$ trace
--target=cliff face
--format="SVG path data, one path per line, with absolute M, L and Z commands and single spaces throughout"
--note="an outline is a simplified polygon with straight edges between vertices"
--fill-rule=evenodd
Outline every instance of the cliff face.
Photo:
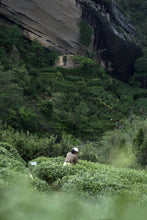
M 27 37 L 31 39 L 36 38 L 45 46 L 51 46 L 55 47 L 60 50 L 64 53 L 76 53 L 76 47 L 74 42 L 78 42 L 79 36 L 79 29 L 76 24 L 79 19 L 81 15 L 81 11 L 76 6 L 75 1 L 67 0 L 53 0 L 55 1 L 47 0 L 1 0 L 1 4 L 0 11 L 1 15 L 12 21 L 16 23 L 24 29 L 23 34 Z
M 113 75 L 121 79 L 122 80 L 126 81 L 132 73 L 133 69 L 133 65 L 135 61 L 138 57 L 142 56 L 142 51 L 140 46 L 136 42 L 136 30 L 124 16 L 120 11 L 116 4 L 112 3 L 111 1 L 105 0 L 95 0 L 83 1 L 81 0 L 80 2 L 82 9 L 82 18 L 88 22 L 94 29 L 94 42 L 93 47 L 97 54 L 100 61 L 104 63 L 105 68 L 113 72 Z
M 18 24 L 21 28 L 24 36 L 32 40 L 36 38 L 40 41 L 42 45 L 46 47 L 51 46 L 55 47 L 59 51 L 64 54 L 84 54 L 86 50 L 94 52 L 95 57 L 100 64 L 105 66 L 105 68 L 112 71 L 112 74 L 123 80 L 127 80 L 132 71 L 132 66 L 138 57 L 142 56 L 142 50 L 135 42 L 136 33 L 135 29 L 127 20 L 116 5 L 110 1 L 102 0 L 40 0 L 0 0 L 0 22 L 13 22 Z M 89 46 L 82 45 L 80 38 L 81 31 L 79 25 L 78 25 L 80 21 L 85 21 L 91 28 L 93 32 Z

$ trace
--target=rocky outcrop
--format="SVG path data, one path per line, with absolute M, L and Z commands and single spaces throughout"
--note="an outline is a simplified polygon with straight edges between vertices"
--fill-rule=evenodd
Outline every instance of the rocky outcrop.
M 79 0 L 82 8 L 82 18 L 88 22 L 94 29 L 94 40 L 93 49 L 96 53 L 100 61 L 108 70 L 112 71 L 113 76 L 115 76 L 125 81 L 126 81 L 132 73 L 133 69 L 133 65 L 135 61 L 138 57 L 142 56 L 142 51 L 140 46 L 136 42 L 136 30 L 124 16 L 120 11 L 116 4 L 110 2 L 112 1 L 100 0 L 89 0 L 81 1 Z
M 76 5 L 75 0 L 53 0 L 55 1 L 43 0 L 0 0 L 0 14 L 7 19 L 18 24 L 22 28 L 24 36 L 31 39 L 37 38 L 45 47 L 50 46 L 55 47 L 59 51 L 66 54 L 67 53 L 73 54 L 77 52 L 78 48 L 77 47 L 77 43 L 79 40 L 79 28 L 77 24 L 81 16 L 81 11 Z
M 116 4 L 111 1 L 105 0 L 56 0 L 52 1 L 44 0 L 0 0 L 0 6 L 1 22 L 7 21 L 17 23 L 21 28 L 24 36 L 32 40 L 36 37 L 44 47 L 50 46 L 54 47 L 63 54 L 85 54 L 85 51 L 94 52 L 96 60 L 108 70 L 110 71 L 112 75 L 123 80 L 127 80 L 132 72 L 133 65 L 136 59 L 142 55 L 142 51 L 140 47 L 136 42 L 136 30 L 125 17 L 121 12 Z M 80 38 L 81 31 L 79 25 L 78 25 L 81 20 L 86 22 L 91 28 L 93 32 L 89 46 L 82 45 Z

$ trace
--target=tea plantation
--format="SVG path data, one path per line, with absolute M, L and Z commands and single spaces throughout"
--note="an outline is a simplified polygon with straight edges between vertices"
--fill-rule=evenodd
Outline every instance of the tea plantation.
M 54 207 L 58 207 L 60 213 L 63 208 L 63 219 L 67 219 L 68 213 L 68 209 L 71 210 L 72 203 L 79 212 L 74 214 L 76 217 L 80 216 L 80 219 L 106 219 L 103 217 L 108 214 L 106 210 L 108 208 L 113 204 L 113 208 L 117 210 L 122 209 L 123 215 L 118 219 L 126 220 L 122 217 L 125 215 L 128 216 L 126 208 L 130 206 L 139 207 L 145 211 L 145 206 L 147 202 L 147 174 L 146 170 L 136 170 L 125 168 L 117 168 L 113 166 L 90 162 L 80 159 L 78 165 L 68 166 L 63 166 L 64 157 L 56 157 L 52 158 L 46 157 L 39 157 L 31 161 L 29 161 L 27 165 L 20 156 L 16 149 L 12 146 L 6 143 L 0 143 L 0 192 L 1 196 L 0 201 L 0 218 L 5 220 L 4 216 L 7 216 L 6 220 L 11 218 L 7 212 L 8 210 L 11 213 L 10 207 L 13 202 L 15 209 L 11 219 L 14 219 L 19 214 L 24 216 L 20 219 L 26 219 L 31 215 L 38 219 L 37 214 L 38 210 L 36 208 L 40 210 L 39 216 L 47 217 L 46 214 L 53 215 L 53 219 L 59 219 L 58 213 L 57 215 Z M 115 219 L 116 211 L 109 214 L 110 219 Z M 31 166 L 31 162 L 36 162 L 35 166 Z M 49 208 L 46 207 L 45 203 L 50 204 Z M 29 206 L 31 207 L 28 213 L 27 211 Z M 93 208 L 94 214 L 90 213 Z M 41 204 L 41 200 L 44 205 L 44 208 Z M 104 209 L 100 211 L 102 205 Z M 129 215 L 134 213 L 129 211 Z M 141 213 L 143 219 L 145 219 L 143 214 Z M 7 203 L 10 205 L 4 207 Z M 128 219 L 136 219 L 131 217 Z M 16 208 L 19 208 L 18 213 Z M 35 202 L 33 198 L 37 199 Z M 31 202 L 36 204 L 34 206 Z M 54 201 L 54 206 L 52 202 L 52 201 Z M 73 217 L 72 219 L 77 219 Z
M 147 172 L 146 168 L 147 162 L 147 118 L 146 57 L 138 59 L 134 65 L 134 74 L 126 84 L 108 75 L 105 70 L 100 68 L 90 57 L 81 57 L 75 56 L 74 59 L 80 60 L 80 66 L 73 68 L 54 67 L 55 61 L 59 58 L 57 53 L 53 48 L 43 49 L 37 40 L 30 42 L 23 38 L 17 26 L 4 27 L 0 25 L 0 134 L 0 220 L 38 220 L 42 219 L 49 220 L 139 220 L 146 220 L 147 212 Z M 79 147 L 79 163 L 74 166 L 63 166 L 65 155 L 75 146 Z M 132 5 L 132 1 L 119 1 L 125 9 Z M 16 48 L 18 57 L 14 52 Z M 37 164 L 32 166 L 32 161 Z

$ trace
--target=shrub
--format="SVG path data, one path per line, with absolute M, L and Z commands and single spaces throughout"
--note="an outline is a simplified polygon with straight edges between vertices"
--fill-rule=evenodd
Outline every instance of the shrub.
M 78 76 L 66 75 L 64 78 L 69 81 L 83 81 L 84 79 L 83 78 Z
M 49 164 L 54 163 L 52 164 L 56 163 L 61 164 L 59 165 L 63 164 L 63 157 L 59 156 L 60 157 L 49 158 L 51 157 L 46 157 L 42 156 L 42 157 L 35 158 L 33 161 L 37 162 L 37 164 L 45 163 L 48 162 Z
M 1 190 L 4 190 L 8 188 L 11 181 L 12 181 L 12 177 L 13 179 L 15 175 L 16 178 L 19 172 L 15 172 L 12 168 L 13 167 L 2 167 L 0 170 L 0 181 L 1 179 L 0 186 L 0 192 L 4 192 Z M 18 170 L 22 172 L 22 169 Z
M 55 160 L 54 158 L 49 158 L 47 162 L 46 159 L 44 163 L 44 159 L 43 157 L 43 162 L 39 163 L 34 167 L 33 167 L 32 171 L 33 175 L 34 175 L 41 179 L 46 181 L 49 184 L 51 184 L 55 182 L 59 177 L 61 180 L 63 176 L 65 176 L 74 174 L 75 170 L 75 169 L 73 168 L 77 166 L 68 167 L 70 166 L 63 166 L 63 158 Z M 34 160 L 37 162 L 41 159 L 38 159 Z
M 9 128 L 5 130 L 0 130 L 0 137 L 1 141 L 6 141 L 11 145 L 15 146 L 14 150 L 19 152 L 19 153 L 24 160 L 27 161 L 31 160 L 40 156 L 53 157 L 61 156 L 63 155 L 65 156 L 67 152 L 71 150 L 76 143 L 76 139 L 69 135 L 63 132 L 62 136 L 59 136 L 60 140 L 58 142 L 57 140 L 58 136 L 51 135 L 50 137 L 40 137 L 36 135 L 33 135 L 28 132 L 27 133 L 21 132 L 15 132 L 13 128 Z
M 88 142 L 83 145 L 80 145 L 80 149 L 79 156 L 80 159 L 89 161 L 94 162 L 98 162 L 99 160 L 98 153 L 98 149 L 95 147 L 94 147 L 92 143 L 88 143 Z
M 65 176 L 61 179 L 59 179 L 53 184 L 57 187 L 58 187 L 62 186 L 62 190 L 65 192 L 71 192 L 76 193 L 76 192 L 83 197 L 92 195 L 96 196 L 100 194 L 119 195 L 123 195 L 123 193 L 127 193 L 128 194 L 128 198 L 133 200 L 136 202 L 141 202 L 142 195 L 142 191 L 143 189 L 144 193 L 147 188 L 146 184 L 147 178 L 146 172 L 144 171 L 140 171 L 125 169 L 119 169 L 112 167 L 98 164 L 94 164 L 90 162 L 83 162 L 80 166 L 80 161 L 75 175 Z
M 71 192 L 75 194 L 81 195 L 83 197 L 95 196 L 107 194 L 116 195 L 123 195 L 123 193 L 128 193 L 128 198 L 133 200 L 136 202 L 141 202 L 142 196 L 142 192 L 146 193 L 147 185 L 146 187 L 147 176 L 146 171 L 140 171 L 129 169 L 122 169 L 111 166 L 95 163 L 79 160 L 79 164 L 71 166 L 63 166 L 63 158 L 38 158 L 33 161 L 38 162 L 36 166 L 32 168 L 32 174 L 37 177 L 48 182 L 54 190 L 59 190 L 63 192 Z M 144 197 L 144 203 L 146 200 Z
M 140 128 L 136 136 L 136 139 L 135 137 L 133 143 L 133 147 L 138 163 L 142 165 L 143 167 L 147 165 L 147 139 L 145 135 L 147 131 L 147 127 L 143 127 L 145 128 Z
M 41 194 L 37 194 L 31 190 L 30 185 L 25 183 L 25 185 L 23 181 L 18 181 L 11 186 L 8 190 L 1 193 L 0 202 L 0 219 L 9 219 L 14 220 L 19 219 L 26 220 L 31 218 L 37 220 L 43 219 L 62 220 L 74 219 L 87 220 L 117 219 L 122 220 L 126 219 L 133 220 L 137 220 L 139 219 L 146 220 L 146 206 L 137 206 L 133 203 L 128 200 L 125 196 L 121 197 L 112 198 L 106 197 L 105 198 L 99 197 L 99 200 L 94 200 L 94 202 L 82 200 L 78 197 L 57 193 L 53 196 Z
M 56 68 L 50 67 L 42 67 L 44 68 L 39 68 L 40 73 L 41 72 L 52 73 L 57 73 L 58 70 Z
M 24 171 L 25 167 L 24 168 L 24 164 L 23 164 L 19 161 L 13 158 L 7 156 L 10 156 L 8 155 L 0 155 L 0 164 L 1 168 L 7 168 L 11 170 L 11 169 L 15 171 Z
M 21 162 L 25 164 L 25 162 L 20 155 L 16 149 L 17 148 L 15 148 L 11 145 L 7 143 L 3 142 L 0 142 L 0 147 L 2 151 L 3 149 L 2 148 L 6 149 L 10 154 L 7 155 L 10 156 L 12 155 L 13 158 L 20 161 Z
M 134 85 L 139 84 L 137 85 L 141 85 L 142 88 L 147 88 L 147 79 L 146 81 L 147 75 L 147 58 L 145 57 L 140 57 L 142 58 L 138 58 L 135 63 L 134 65 L 135 73 L 131 79 L 133 81 L 131 81 Z
M 88 46 L 89 46 L 89 45 L 91 42 L 92 33 L 92 29 L 85 21 L 81 21 L 79 24 L 80 30 L 80 41 L 83 45 Z
M 32 181 L 31 179 L 31 185 L 33 186 L 33 190 L 34 189 L 40 193 L 40 192 L 47 193 L 51 193 L 51 188 L 47 182 L 40 179 L 36 177 L 33 177 Z
M 48 100 L 43 100 L 38 104 L 38 108 L 49 120 L 51 118 L 53 111 L 53 102 L 52 102 Z
M 26 64 L 27 62 L 29 63 L 33 66 L 37 68 L 41 68 L 49 66 L 51 66 L 55 63 L 55 59 L 56 60 L 58 56 L 56 51 L 54 49 L 50 48 L 50 50 L 43 48 L 39 42 L 35 39 L 30 45 L 28 45 L 30 52 L 26 57 L 24 57 Z

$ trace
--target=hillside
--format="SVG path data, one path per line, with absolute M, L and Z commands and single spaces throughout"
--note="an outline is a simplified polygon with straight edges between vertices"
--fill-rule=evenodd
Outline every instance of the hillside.
M 147 82 L 146 32 L 143 28 L 146 22 L 145 11 L 146 4 L 141 0 L 119 0 L 115 1 L 105 0 L 82 1 L 78 0 L 61 1 L 31 0 L 18 1 L 0 0 L 0 7 L 0 62 L 0 219 L 5 220 L 38 220 L 42 219 L 61 220 L 139 220 L 146 220 L 147 211 Z M 112 59 L 116 67 L 113 73 L 103 66 L 98 61 L 91 49 L 92 44 L 86 45 L 92 35 L 91 28 L 97 17 L 100 28 L 95 34 L 95 49 L 101 49 L 107 45 L 109 49 L 109 53 L 113 51 L 114 43 L 110 40 L 108 45 L 106 40 L 113 39 L 119 44 L 115 48 L 119 55 Z M 74 166 L 63 166 L 65 156 L 74 147 L 78 147 L 79 151 L 78 155 L 79 163 Z M 121 58 L 121 50 L 120 44 L 127 45 L 124 50 L 131 48 L 131 53 L 127 54 L 131 61 L 131 72 L 126 72 L 122 67 L 126 60 Z M 117 37 L 113 34 L 110 39 L 108 34 L 99 36 L 100 30 L 106 31 L 109 26 L 111 34 L 117 33 Z M 137 46 L 138 51 L 144 51 L 144 57 L 130 55 Z M 105 23 L 109 10 L 111 22 Z M 59 66 L 59 54 L 63 59 L 63 65 Z M 68 57 L 74 66 L 68 67 Z M 127 19 L 128 17 L 138 29 L 133 26 Z M 125 42 L 129 35 L 130 32 L 130 41 Z M 45 45 L 44 36 L 49 44 Z M 83 35 L 85 28 L 88 35 Z M 80 17 L 81 23 L 76 24 Z M 82 46 L 82 52 L 77 49 Z M 50 19 L 52 24 L 49 30 Z M 127 37 L 121 40 L 120 36 Z M 101 24 L 106 24 L 104 29 Z M 28 35 L 23 35 L 26 30 Z M 103 55 L 109 55 L 105 51 Z M 49 2 L 48 7 L 45 2 Z M 36 33 L 38 37 L 34 39 Z M 139 23 L 140 16 L 142 19 Z
M 132 24 L 136 27 L 137 34 L 140 40 L 143 47 L 146 48 L 147 46 L 147 29 L 145 28 L 147 23 L 147 15 L 146 17 L 147 9 L 147 5 L 146 1 L 142 0 L 116 0 L 117 3 L 119 3 L 119 7 L 121 7 L 121 8 L 127 17 L 131 20 Z
M 146 98 L 147 94 L 146 89 L 142 89 L 138 87 L 132 87 L 117 80 L 111 77 L 92 60 L 85 57 L 75 57 L 75 59 L 80 59 L 81 66 L 76 68 L 56 68 L 51 67 L 57 58 L 57 53 L 53 50 L 49 52 L 42 48 L 37 41 L 30 43 L 22 38 L 17 27 L 13 26 L 9 28 L 1 28 L 1 119 L 16 129 L 20 129 L 34 133 L 60 135 L 63 131 L 80 138 L 89 139 L 95 139 L 103 134 L 104 131 L 114 129 L 117 125 L 110 119 L 115 119 L 121 125 L 130 115 L 131 108 L 133 107 L 133 113 L 139 115 L 139 109 L 142 108 L 145 115 L 147 107 Z M 4 36 L 10 36 L 7 38 Z
M 93 56 L 97 63 L 106 69 L 113 76 L 126 82 L 133 73 L 133 66 L 137 58 L 142 57 L 143 56 L 142 43 L 139 39 L 136 29 L 128 19 L 128 13 L 124 15 L 126 11 L 122 2 L 119 4 L 123 5 L 122 9 L 115 1 L 109 0 L 68 0 L 62 1 L 54 0 L 53 2 L 45 0 L 41 1 L 35 0 L 26 0 L 22 1 L 10 0 L 1 0 L 0 5 L 1 23 L 6 25 L 17 24 L 22 31 L 22 35 L 31 40 L 36 39 L 45 47 L 54 47 L 60 54 L 88 55 Z M 133 3 L 127 7 L 129 13 L 129 7 L 135 6 Z M 144 33 L 140 37 L 142 40 L 145 35 Z M 142 11 L 140 15 L 145 15 Z M 131 14 L 132 18 L 135 16 Z M 138 23 L 134 24 L 138 26 Z

